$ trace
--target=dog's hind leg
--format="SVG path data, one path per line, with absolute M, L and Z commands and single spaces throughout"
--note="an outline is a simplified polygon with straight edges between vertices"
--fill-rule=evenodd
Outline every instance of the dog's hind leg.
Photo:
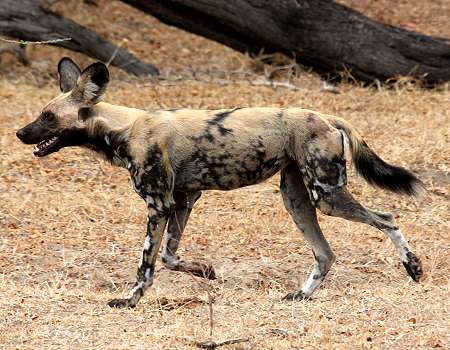
M 315 258 L 313 270 L 300 290 L 288 294 L 282 299 L 291 300 L 307 299 L 322 282 L 335 260 L 335 256 L 331 249 L 320 228 L 317 219 L 316 210 L 310 201 L 309 196 L 298 167 L 295 163 L 290 163 L 281 173 L 281 183 L 280 188 L 285 206 L 291 216 L 299 229 L 303 232 L 305 238 L 311 247 Z
M 423 273 L 420 261 L 410 249 L 408 244 L 394 220 L 392 214 L 381 213 L 367 209 L 358 202 L 353 197 L 346 188 L 346 178 L 345 157 L 335 157 L 331 159 L 321 158 L 315 158 L 311 156 L 307 160 L 304 179 L 311 198 L 311 202 L 325 214 L 327 215 L 339 217 L 349 220 L 368 224 L 384 232 L 393 242 L 408 273 L 414 281 L 419 281 Z
M 174 195 L 175 205 L 175 209 L 169 220 L 165 242 L 162 254 L 162 261 L 165 266 L 171 270 L 184 272 L 210 279 L 215 279 L 216 277 L 213 267 L 209 264 L 201 262 L 189 261 L 184 260 L 177 256 L 176 254 L 182 235 L 195 202 L 200 198 L 201 192 L 186 193 L 180 192 L 175 192 Z

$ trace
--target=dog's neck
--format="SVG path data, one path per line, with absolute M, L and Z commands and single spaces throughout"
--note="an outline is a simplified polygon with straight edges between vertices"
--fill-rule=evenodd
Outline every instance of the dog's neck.
M 103 102 L 101 102 L 88 109 L 89 110 L 94 120 L 102 120 L 110 129 L 114 130 L 118 130 L 128 128 L 133 124 L 135 120 L 144 115 L 148 114 L 148 112 L 144 110 L 111 104 Z
M 115 165 L 127 168 L 130 167 L 131 158 L 129 154 L 129 148 L 128 141 L 132 126 L 135 120 L 148 113 L 142 110 L 120 106 L 113 105 L 101 102 L 81 113 L 86 113 L 87 125 L 87 140 L 86 147 L 93 150 Z

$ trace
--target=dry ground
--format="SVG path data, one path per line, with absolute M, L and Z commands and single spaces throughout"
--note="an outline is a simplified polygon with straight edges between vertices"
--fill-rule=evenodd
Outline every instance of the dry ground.
M 323 286 L 310 301 L 289 303 L 279 301 L 284 294 L 299 287 L 311 268 L 312 254 L 285 211 L 278 190 L 278 176 L 263 184 L 234 191 L 205 193 L 192 215 L 180 251 L 184 257 L 205 259 L 213 262 L 220 279 L 209 284 L 163 268 L 158 264 L 156 282 L 135 310 L 110 309 L 106 304 L 109 299 L 123 295 L 133 281 L 144 233 L 146 211 L 144 203 L 132 192 L 126 171 L 112 167 L 80 149 L 67 149 L 43 159 L 34 159 L 30 147 L 19 143 L 13 132 L 37 115 L 41 106 L 58 93 L 55 71 L 57 59 L 68 52 L 53 48 L 35 47 L 29 51 L 34 62 L 31 68 L 20 67 L 13 59 L 4 59 L 0 69 L 0 312 L 0 347 L 27 349 L 55 348 L 86 349 L 195 349 L 191 342 L 209 339 L 210 326 L 207 289 L 214 298 L 213 339 L 249 338 L 248 342 L 235 345 L 235 349 L 363 349 L 367 348 L 402 349 L 450 348 L 449 256 L 450 188 L 450 94 L 448 86 L 433 90 L 422 90 L 407 82 L 389 90 L 343 84 L 340 95 L 322 91 L 319 77 L 301 70 L 289 68 L 279 72 L 278 79 L 290 78 L 298 90 L 255 85 L 265 73 L 263 66 L 216 44 L 165 26 L 117 2 L 101 1 L 102 7 L 92 8 L 75 1 L 54 5 L 63 13 L 70 14 L 116 41 L 126 38 L 123 44 L 160 67 L 171 81 L 151 82 L 134 79 L 115 69 L 106 101 L 149 109 L 168 107 L 299 106 L 339 115 L 351 121 L 365 136 L 374 149 L 388 161 L 409 167 L 425 182 L 428 192 L 419 199 L 401 197 L 369 187 L 351 171 L 350 189 L 367 206 L 395 213 L 407 237 L 424 264 L 425 278 L 417 285 L 407 276 L 389 240 L 381 233 L 364 225 L 321 216 L 320 223 L 337 255 L 337 261 Z M 371 7 L 368 1 L 357 2 L 361 9 L 370 9 L 370 14 L 395 24 L 408 25 L 429 33 L 450 37 L 448 2 L 392 1 L 384 0 Z M 85 65 L 88 59 L 71 54 Z M 196 72 L 197 79 L 186 79 Z M 196 80 L 214 79 L 211 83 Z

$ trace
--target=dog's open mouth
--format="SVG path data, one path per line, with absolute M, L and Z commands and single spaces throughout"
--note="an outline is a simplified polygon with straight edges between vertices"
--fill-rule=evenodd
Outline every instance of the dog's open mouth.
M 38 143 L 35 147 L 34 152 L 33 150 L 34 155 L 41 157 L 53 152 L 57 150 L 57 146 L 59 142 L 59 137 L 55 136 L 50 138 L 49 138 L 42 141 Z

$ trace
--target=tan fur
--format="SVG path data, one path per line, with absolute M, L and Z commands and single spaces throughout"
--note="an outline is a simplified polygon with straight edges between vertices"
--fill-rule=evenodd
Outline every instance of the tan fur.
M 329 122 L 335 127 L 344 131 L 348 139 L 351 149 L 352 156 L 355 157 L 361 150 L 361 146 L 364 142 L 362 137 L 356 129 L 347 121 L 341 118 L 330 115 L 325 116 Z
M 284 149 L 287 143 L 292 142 L 293 151 L 292 156 L 302 154 L 305 143 L 313 132 L 319 136 L 313 144 L 313 148 L 320 151 L 327 150 L 335 155 L 342 151 L 337 130 L 332 127 L 325 118 L 316 112 L 303 109 L 253 108 L 245 108 L 234 112 L 231 120 L 224 119 L 223 127 L 238 131 L 234 132 L 235 140 L 233 152 L 239 154 L 249 147 L 249 140 L 259 136 L 265 140 L 265 150 L 268 157 L 272 157 Z M 90 128 L 100 121 L 104 122 L 112 130 L 118 130 L 129 127 L 129 142 L 133 158 L 140 163 L 144 163 L 148 147 L 155 142 L 160 145 L 171 144 L 171 150 L 172 160 L 175 164 L 193 151 L 194 144 L 189 137 L 202 135 L 208 123 L 214 116 L 228 110 L 187 110 L 146 112 L 146 111 L 101 103 L 94 107 L 95 117 Z M 208 150 L 211 156 L 219 155 L 223 151 L 222 147 L 213 147 Z M 283 113 L 283 122 L 277 119 L 277 113 Z M 330 140 L 330 134 L 336 135 Z M 307 122 L 312 119 L 313 123 Z

